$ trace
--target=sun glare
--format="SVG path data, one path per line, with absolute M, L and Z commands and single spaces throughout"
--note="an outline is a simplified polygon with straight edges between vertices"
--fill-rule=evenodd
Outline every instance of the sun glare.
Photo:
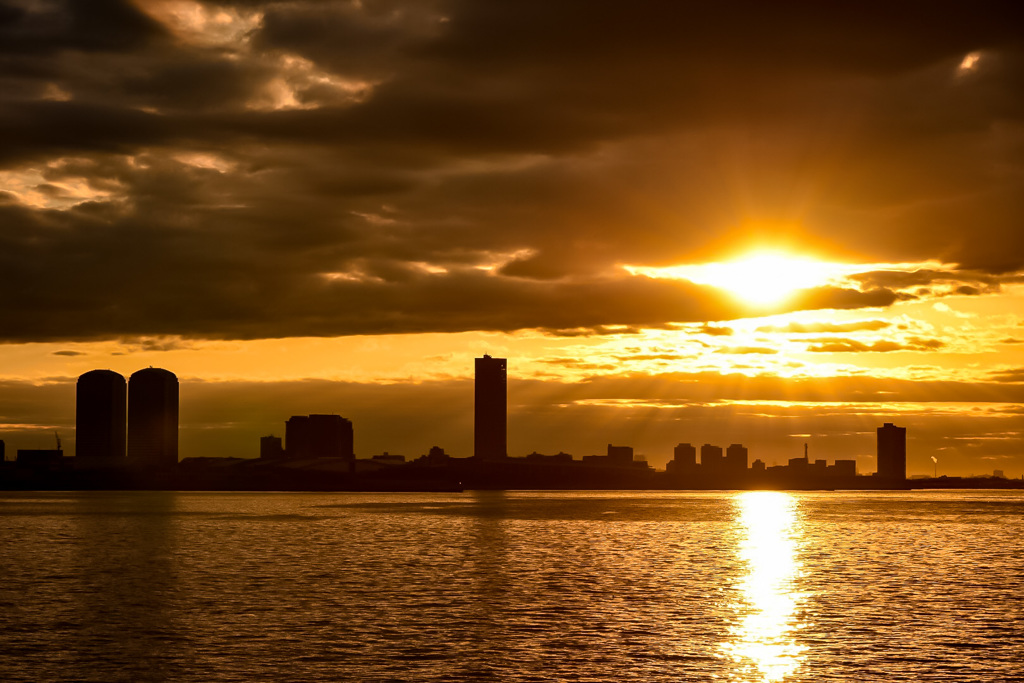
M 965 56 L 957 69 L 962 73 L 969 72 L 975 68 L 981 58 L 981 54 L 977 52 L 972 52 Z
M 649 268 L 630 268 L 630 272 L 655 277 L 671 277 L 683 279 L 699 284 L 712 286 L 726 291 L 739 300 L 751 306 L 766 307 L 782 303 L 796 292 L 802 289 L 823 286 L 845 274 L 850 267 L 775 251 L 759 251 L 728 261 L 657 269 Z
M 798 558 L 800 527 L 796 500 L 789 493 L 758 491 L 742 493 L 735 498 L 741 523 L 747 535 L 740 544 L 740 554 L 748 572 L 741 584 L 741 598 L 735 605 L 739 619 L 731 631 L 733 639 L 723 647 L 736 663 L 738 678 L 768 682 L 783 681 L 799 668 L 804 659 L 807 646 L 800 643 L 795 636 L 799 626 L 798 608 L 805 597 L 794 588 L 801 566 Z
M 705 283 L 725 289 L 747 303 L 763 306 L 779 303 L 798 290 L 821 285 L 827 282 L 831 275 L 829 264 L 805 258 L 794 257 L 779 253 L 758 253 L 731 262 L 707 264 L 704 275 Z

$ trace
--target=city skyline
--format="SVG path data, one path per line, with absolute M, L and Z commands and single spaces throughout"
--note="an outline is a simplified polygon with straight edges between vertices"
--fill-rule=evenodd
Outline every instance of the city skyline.
M 76 396 L 76 446 L 74 456 L 69 458 L 57 433 L 55 449 L 18 449 L 12 464 L 0 457 L 3 488 L 212 490 L 353 490 L 574 489 L 816 489 L 835 490 L 908 489 L 906 429 L 887 422 L 876 430 L 875 472 L 858 472 L 856 460 L 810 459 L 807 442 L 802 457 L 791 458 L 783 465 L 770 465 L 758 457 L 751 462 L 749 448 L 734 442 L 726 448 L 704 442 L 699 451 L 688 442 L 675 445 L 672 458 L 660 472 L 630 445 L 606 444 L 606 452 L 574 458 L 571 453 L 510 455 L 507 450 L 507 359 L 485 355 L 474 360 L 473 456 L 458 457 L 435 445 L 418 458 L 386 452 L 361 459 L 355 454 L 353 421 L 336 414 L 293 415 L 285 421 L 285 437 L 260 436 L 257 457 L 231 458 L 178 457 L 179 384 L 175 373 L 153 366 L 134 372 L 128 380 L 111 370 L 91 370 L 78 378 Z M 986 479 L 935 478 L 919 483 L 926 488 L 958 486 L 1003 488 L 1017 486 L 998 471 Z
M 756 682 L 1020 679 L 1021 536 L 1024 532 L 1024 34 L 1014 0 L 718 0 L 0 0 L 0 540 L 5 550 L 2 683 L 60 680 L 311 681 L 743 680 Z
M 812 456 L 871 463 L 878 425 L 891 420 L 908 428 L 907 468 L 911 473 L 1024 475 L 1024 91 L 1024 43 L 1011 3 L 866 3 L 655 3 L 640 9 L 609 3 L 483 3 L 452 0 L 285 1 L 107 0 L 100 2 L 0 2 L 0 133 L 7 142 L 0 154 L 0 432 L 9 450 L 51 447 L 55 430 L 72 447 L 76 378 L 98 367 L 127 375 L 146 366 L 172 368 L 181 380 L 180 453 L 243 457 L 288 414 L 342 413 L 359 426 L 359 451 L 417 453 L 435 443 L 458 455 L 473 454 L 473 357 L 509 358 L 507 452 L 601 453 L 607 442 L 629 444 L 663 467 L 676 443 L 755 443 L 766 462 L 786 463 L 808 444 Z
M 457 456 L 436 445 L 418 457 L 385 452 L 360 459 L 356 454 L 353 421 L 337 414 L 292 415 L 285 422 L 284 438 L 272 434 L 259 437 L 258 457 L 230 458 L 226 461 L 260 461 L 274 466 L 304 461 L 316 471 L 312 461 L 337 459 L 351 475 L 413 463 L 433 468 L 454 467 L 451 478 L 470 477 L 470 485 L 506 487 L 501 471 L 516 462 L 533 466 L 529 470 L 506 470 L 510 488 L 539 485 L 594 486 L 596 482 L 571 477 L 545 481 L 544 467 L 573 465 L 654 470 L 644 454 L 637 455 L 631 445 L 607 444 L 605 455 L 590 454 L 575 458 L 571 453 L 510 455 L 507 448 L 507 359 L 485 355 L 474 360 L 473 456 Z M 16 459 L 23 475 L 81 471 L 99 474 L 101 480 L 117 470 L 156 475 L 155 485 L 178 463 L 178 380 L 172 371 L 151 367 L 134 372 L 127 383 L 122 375 L 102 368 L 84 373 L 77 379 L 75 454 L 68 460 L 58 433 L 55 449 L 18 449 Z M 751 463 L 749 449 L 741 443 L 731 443 L 726 449 L 707 442 L 699 450 L 689 443 L 677 443 L 663 471 L 673 486 L 703 488 L 720 486 L 744 488 L 752 486 L 864 488 L 869 474 L 884 489 L 918 477 L 907 472 L 907 429 L 888 422 L 876 428 L 875 471 L 859 472 L 857 460 L 809 458 L 809 443 L 803 443 L 803 455 L 780 465 L 757 458 Z M 662 487 L 667 484 L 641 480 L 628 485 Z M 194 477 L 196 464 L 210 458 L 193 457 L 188 469 Z M 233 481 L 229 476 L 222 485 L 246 487 L 245 480 Z M 993 477 L 1005 480 L 1005 471 L 996 470 Z M 84 484 L 95 485 L 90 474 Z M 424 478 L 422 470 L 412 478 Z M 252 480 L 249 485 L 266 485 Z
M 77 457 L 80 432 L 86 434 L 86 458 L 91 460 L 106 447 L 115 450 L 111 457 L 125 459 L 125 455 L 137 463 L 147 458 L 165 465 L 190 457 L 211 457 L 203 453 L 177 455 L 179 382 L 174 372 L 151 367 L 133 373 L 122 389 L 115 379 L 125 377 L 106 368 L 84 372 L 78 379 L 75 406 L 75 431 L 64 437 L 63 446 L 72 445 L 64 455 Z M 742 438 L 742 426 L 732 425 L 733 430 L 700 446 L 700 450 L 688 443 L 658 444 L 653 458 L 642 447 L 606 445 L 609 459 L 613 453 L 628 453 L 628 461 L 634 457 L 658 469 L 685 471 L 685 463 L 691 461 L 688 449 L 692 449 L 692 462 L 707 472 L 717 473 L 762 468 L 783 467 L 832 460 L 843 464 L 844 475 L 877 473 L 885 478 L 920 477 L 928 474 L 920 468 L 909 469 L 908 462 L 929 462 L 938 475 L 938 463 L 933 453 L 920 453 L 908 461 L 906 428 L 887 423 L 871 429 L 873 448 L 870 453 L 851 458 L 817 450 L 811 455 L 808 441 L 801 443 L 802 455 L 786 452 L 781 459 L 760 450 L 761 443 L 729 443 L 728 448 L 716 444 Z M 248 459 L 273 457 L 310 458 L 333 455 L 350 461 L 357 457 L 400 458 L 407 462 L 436 450 L 446 453 L 444 446 L 419 446 L 395 456 L 395 447 L 355 452 L 352 420 L 337 414 L 294 415 L 284 421 L 283 433 L 275 426 L 260 435 L 257 445 L 240 442 L 244 432 L 233 433 L 231 452 L 219 456 Z M 531 452 L 510 452 L 501 446 L 507 438 L 507 359 L 485 355 L 474 360 L 474 382 L 471 427 L 474 446 L 470 453 L 448 448 L 447 457 L 466 458 L 478 455 L 484 459 L 519 458 L 542 451 L 556 452 L 546 445 L 535 446 Z M 588 452 L 573 451 L 569 455 L 582 462 L 603 460 L 602 447 Z M 12 457 L 17 450 L 49 450 L 33 443 L 29 448 L 17 443 L 9 451 Z M 131 379 L 136 381 L 134 425 L 132 420 Z M 595 442 L 604 441 L 606 435 L 597 429 L 591 436 Z M 121 455 L 117 454 L 117 433 L 121 427 Z M 970 472 L 969 476 L 990 476 L 992 472 Z M 134 433 L 135 446 L 124 449 Z M 126 410 L 127 415 L 118 415 L 117 405 Z M 752 465 L 749 452 L 751 444 L 755 450 Z M 999 476 L 1007 476 L 1007 471 L 995 469 Z M 964 474 L 943 472 L 957 477 Z M 58 444 L 63 439 L 57 430 Z

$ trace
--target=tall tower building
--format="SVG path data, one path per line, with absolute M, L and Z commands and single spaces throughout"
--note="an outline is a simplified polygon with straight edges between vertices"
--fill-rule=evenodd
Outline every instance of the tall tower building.
M 719 475 L 723 473 L 725 461 L 722 447 L 706 444 L 702 444 L 700 451 L 700 465 L 704 474 L 709 475 Z
M 666 471 L 672 473 L 688 473 L 692 474 L 696 469 L 696 461 L 697 451 L 695 447 L 689 443 L 678 443 L 673 450 L 673 458 L 666 464 Z
M 130 375 L 128 387 L 128 410 L 127 455 L 130 460 L 154 466 L 175 465 L 178 460 L 179 385 L 176 376 L 167 370 L 155 368 L 147 368 Z
M 696 465 L 696 448 L 688 443 L 680 443 L 674 448 L 673 455 L 673 460 L 678 468 L 694 468 Z
M 126 453 L 126 408 L 127 388 L 124 376 L 110 370 L 93 370 L 78 377 L 76 388 L 76 458 L 124 458 Z
M 748 468 L 748 449 L 740 444 L 732 444 L 726 449 L 725 462 L 727 469 L 731 472 L 745 472 Z
M 474 457 L 489 460 L 499 459 L 507 457 L 507 358 L 493 358 L 486 354 L 481 358 L 475 358 Z
M 877 428 L 877 476 L 894 480 L 906 480 L 906 428 L 897 427 L 890 423 L 885 423 L 882 427 Z

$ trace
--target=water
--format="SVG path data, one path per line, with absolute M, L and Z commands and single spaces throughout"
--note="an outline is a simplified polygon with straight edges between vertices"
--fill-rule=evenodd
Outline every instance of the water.
M 891 493 L 559 493 L 365 494 L 92 492 L 0 493 L 0 681 L 839 681 L 1024 681 L 1024 493 L 974 491 Z

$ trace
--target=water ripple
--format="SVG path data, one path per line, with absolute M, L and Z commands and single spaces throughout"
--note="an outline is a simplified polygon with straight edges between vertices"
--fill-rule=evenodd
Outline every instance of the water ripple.
M 1024 496 L 1010 492 L 848 493 L 666 493 L 256 494 L 89 493 L 3 494 L 0 670 L 5 681 L 557 681 L 1024 681 L 1021 542 L 1024 538 Z

